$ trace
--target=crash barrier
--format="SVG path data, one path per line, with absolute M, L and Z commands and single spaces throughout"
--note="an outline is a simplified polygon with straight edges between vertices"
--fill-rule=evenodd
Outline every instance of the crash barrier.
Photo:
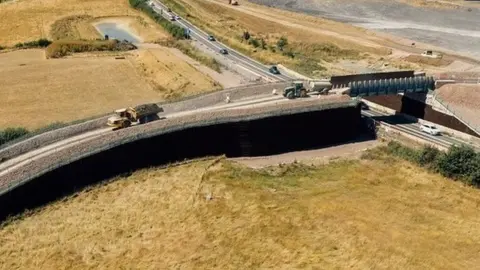
M 69 194 L 81 188 L 94 183 L 143 168 L 168 164 L 175 162 L 207 156 L 225 155 L 229 157 L 252 156 L 263 156 L 324 147 L 355 140 L 366 130 L 359 105 L 348 106 L 309 111 L 292 112 L 288 114 L 281 110 L 282 115 L 271 115 L 260 118 L 246 116 L 242 118 L 234 117 L 227 119 L 210 119 L 208 123 L 203 122 L 181 123 L 176 126 L 155 129 L 155 133 L 142 133 L 134 138 L 126 138 L 121 142 L 114 142 L 110 145 L 93 148 L 81 158 L 69 161 L 38 174 L 0 196 L 0 216 L 2 220 L 10 214 L 17 214 L 24 210 L 33 208 Z M 337 120 L 342 119 L 341 125 Z
M 435 90 L 435 82 L 433 77 L 425 77 L 413 77 L 382 79 L 378 80 L 358 81 L 349 82 L 348 86 L 350 89 L 349 95 L 352 97 L 361 96 L 369 96 L 386 95 L 404 93 L 426 93 L 430 90 Z
M 356 81 L 365 81 L 374 80 L 402 78 L 409 78 L 415 76 L 415 71 L 402 71 L 386 72 L 372 73 L 358 74 L 339 76 L 332 76 L 330 81 L 333 88 L 342 88 L 346 87 L 350 83 Z

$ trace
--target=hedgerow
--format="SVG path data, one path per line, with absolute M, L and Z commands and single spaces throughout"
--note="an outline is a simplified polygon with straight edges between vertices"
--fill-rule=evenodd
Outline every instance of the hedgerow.
M 475 186 L 480 187 L 480 153 L 475 152 L 473 148 L 465 145 L 457 146 L 451 146 L 447 152 L 442 152 L 437 149 L 430 146 L 426 146 L 421 149 L 414 149 L 406 146 L 394 141 L 390 141 L 385 150 L 389 153 L 414 163 L 420 166 L 441 174 L 446 177 L 461 181 Z

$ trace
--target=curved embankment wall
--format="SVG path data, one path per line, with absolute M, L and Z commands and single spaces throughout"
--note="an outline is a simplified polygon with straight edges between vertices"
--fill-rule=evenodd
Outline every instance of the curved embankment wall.
M 156 104 L 164 108 L 165 113 L 172 113 L 187 110 L 189 110 L 211 106 L 224 102 L 227 95 L 230 96 L 231 100 L 235 100 L 251 96 L 271 93 L 273 89 L 282 89 L 287 86 L 290 82 L 279 82 L 277 83 L 269 83 L 249 85 L 240 87 L 236 87 L 208 93 L 202 93 L 197 95 L 189 96 L 174 102 L 161 102 Z M 0 163 L 2 159 L 6 160 L 18 155 L 31 151 L 44 145 L 52 143 L 83 133 L 104 127 L 106 127 L 106 122 L 109 115 L 91 120 L 42 133 L 30 138 L 24 139 L 20 138 L 19 140 L 0 146 Z
M 228 157 L 272 155 L 291 151 L 311 149 L 336 144 L 340 144 L 357 138 L 365 130 L 359 106 L 350 102 L 350 106 L 295 112 L 284 115 L 270 115 L 262 117 L 252 117 L 232 119 L 228 121 L 215 121 L 210 124 L 201 124 L 164 132 L 155 136 L 128 142 L 98 153 L 82 158 L 38 176 L 0 196 L 0 215 L 1 221 L 8 215 L 17 213 L 49 202 L 83 187 L 106 179 L 142 168 L 157 166 L 187 159 L 224 154 Z

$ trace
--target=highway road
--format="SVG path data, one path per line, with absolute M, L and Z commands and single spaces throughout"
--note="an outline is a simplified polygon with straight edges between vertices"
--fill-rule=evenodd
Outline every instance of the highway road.
M 209 41 L 208 38 L 209 34 L 182 18 L 180 16 L 180 19 L 172 22 L 173 23 L 187 29 L 190 29 L 190 37 L 200 42 L 212 50 L 218 53 L 222 49 L 227 49 L 228 53 L 227 55 L 218 55 L 229 59 L 253 74 L 263 78 L 268 81 L 286 81 L 294 79 L 284 74 L 273 74 L 269 72 L 269 67 L 234 50 L 218 41 Z M 177 16 L 179 15 L 173 12 L 167 13 L 168 7 L 159 1 L 153 0 L 149 3 L 154 3 L 154 10 L 168 20 L 170 19 L 170 14 Z
M 467 144 L 466 142 L 449 136 L 442 135 L 436 136 L 425 133 L 421 131 L 418 123 L 414 123 L 399 115 L 392 115 L 381 112 L 374 110 L 362 110 L 362 115 L 387 124 L 389 128 L 411 135 L 424 140 L 431 143 L 448 148 L 453 145 L 458 145 Z M 476 151 L 480 151 L 479 147 L 470 144 Z

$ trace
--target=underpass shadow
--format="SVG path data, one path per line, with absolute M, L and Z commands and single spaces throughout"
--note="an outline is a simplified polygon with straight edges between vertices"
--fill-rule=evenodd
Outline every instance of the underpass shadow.
M 413 124 L 418 123 L 418 121 L 411 119 L 408 118 L 403 115 L 397 113 L 394 115 L 376 116 L 372 116 L 371 118 L 376 121 L 379 121 L 387 123 L 387 124 L 396 125 Z

